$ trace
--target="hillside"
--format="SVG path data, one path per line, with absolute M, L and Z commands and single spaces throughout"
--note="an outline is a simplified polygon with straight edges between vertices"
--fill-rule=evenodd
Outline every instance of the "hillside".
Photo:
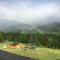
M 5 27 L 3 31 L 6 32 L 15 32 L 19 31 L 24 32 L 39 32 L 37 31 L 41 32 L 38 28 L 32 25 L 24 23 L 20 23 L 6 28 Z
M 24 32 L 30 32 L 34 31 L 43 32 L 47 32 L 45 33 L 50 32 L 51 33 L 52 32 L 56 33 L 54 32 L 60 32 L 60 23 L 53 23 L 42 25 L 44 24 L 41 25 L 40 23 L 38 26 L 29 24 L 28 23 L 20 22 L 9 20 L 0 19 L 0 31 L 7 32 L 15 32 L 19 31 Z
M 60 32 L 60 23 L 54 23 L 45 25 L 41 26 L 38 26 L 38 28 L 44 32 Z

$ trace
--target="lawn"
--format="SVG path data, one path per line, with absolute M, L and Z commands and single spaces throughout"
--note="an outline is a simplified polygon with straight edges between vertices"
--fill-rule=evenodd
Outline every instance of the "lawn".
M 27 51 L 23 50 L 25 49 L 19 49 L 21 50 L 17 49 L 5 48 L 7 49 L 2 48 L 2 45 L 0 43 L 0 49 L 6 51 L 11 52 L 11 53 L 23 56 L 25 56 L 36 59 L 37 60 L 60 60 L 60 49 L 52 49 L 48 48 L 38 47 L 35 49 L 27 49 Z

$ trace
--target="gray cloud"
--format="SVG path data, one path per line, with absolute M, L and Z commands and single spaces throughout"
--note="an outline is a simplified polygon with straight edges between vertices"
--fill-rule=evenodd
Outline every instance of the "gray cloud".
M 17 4 L 16 2 L 12 4 L 12 5 L 5 2 L 0 2 L 0 19 L 5 19 L 6 21 L 6 19 L 10 21 L 11 20 L 21 22 L 25 22 L 31 24 L 43 24 L 55 22 L 60 22 L 60 5 L 55 3 L 51 3 L 41 4 L 33 6 L 33 4 L 31 0 L 27 1 L 17 1 Z

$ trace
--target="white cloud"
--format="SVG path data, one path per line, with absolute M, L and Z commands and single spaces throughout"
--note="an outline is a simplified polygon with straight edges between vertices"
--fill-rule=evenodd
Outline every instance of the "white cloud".
M 59 5 L 55 4 L 42 4 L 35 6 L 31 5 L 33 4 L 30 0 L 26 2 L 22 2 L 22 1 L 12 4 L 11 5 L 6 3 L 7 2 L 3 3 L 0 3 L 0 19 L 4 19 L 13 20 L 21 21 L 31 23 L 40 22 L 44 22 L 48 21 L 46 19 L 49 17 L 56 16 L 54 17 L 59 17 L 60 19 L 60 9 Z

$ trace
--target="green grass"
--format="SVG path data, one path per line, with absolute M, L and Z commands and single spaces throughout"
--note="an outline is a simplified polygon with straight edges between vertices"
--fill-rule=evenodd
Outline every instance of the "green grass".
M 2 46 L 3 45 L 0 45 L 0 49 L 5 51 L 11 52 L 11 53 L 19 55 L 28 57 L 33 58 L 37 60 L 55 60 L 60 59 L 60 49 L 52 49 L 48 48 L 38 47 L 34 50 L 32 49 L 27 49 L 26 53 L 24 50 L 24 49 L 19 50 L 13 49 L 7 49 L 9 48 L 3 49 Z

